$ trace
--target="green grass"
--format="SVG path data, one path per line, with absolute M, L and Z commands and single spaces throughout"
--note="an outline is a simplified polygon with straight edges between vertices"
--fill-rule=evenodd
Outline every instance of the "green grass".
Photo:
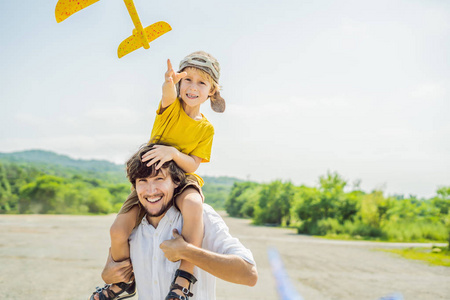
M 418 248 L 396 249 L 379 249 L 382 251 L 388 252 L 400 255 L 405 258 L 424 261 L 432 265 L 443 266 L 450 267 L 450 252 L 447 247 L 433 247 L 432 249 L 428 248 Z
M 333 240 L 338 240 L 357 241 L 361 240 L 362 241 L 385 242 L 392 243 L 444 243 L 447 241 L 445 240 L 435 240 L 427 239 L 403 240 L 398 240 L 379 237 L 362 236 L 358 235 L 353 236 L 348 234 L 331 234 L 333 233 L 322 236 L 314 235 L 316 237 Z
M 315 237 L 327 239 L 332 240 L 354 241 L 363 241 L 382 242 L 390 242 L 392 241 L 383 240 L 379 238 L 376 238 L 364 236 L 352 236 L 348 234 L 326 234 L 328 235 L 320 236 L 315 236 Z

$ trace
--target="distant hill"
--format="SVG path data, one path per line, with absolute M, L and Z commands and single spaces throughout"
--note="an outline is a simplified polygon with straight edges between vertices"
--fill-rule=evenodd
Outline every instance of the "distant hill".
M 206 184 L 217 184 L 231 187 L 235 182 L 242 182 L 246 180 L 239 179 L 234 177 L 224 176 L 220 176 L 216 177 L 212 176 L 203 176 L 200 174 L 204 180 Z
M 106 172 L 117 171 L 122 173 L 125 167 L 105 160 L 87 160 L 75 159 L 49 151 L 41 150 L 26 150 L 24 151 L 9 153 L 0 153 L 0 160 L 4 160 L 17 163 L 28 163 L 52 165 L 72 168 L 83 171 Z
M 105 160 L 91 160 L 73 159 L 68 156 L 55 153 L 50 151 L 40 150 L 25 150 L 25 151 L 6 153 L 0 153 L 0 162 L 10 163 L 29 167 L 33 167 L 46 174 L 69 178 L 75 175 L 82 175 L 83 177 L 100 179 L 112 183 L 126 183 L 127 181 L 125 171 L 125 167 Z

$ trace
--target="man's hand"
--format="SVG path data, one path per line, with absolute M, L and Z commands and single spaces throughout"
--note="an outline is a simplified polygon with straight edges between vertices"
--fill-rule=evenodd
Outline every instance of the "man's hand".
M 157 170 L 166 162 L 172 160 L 174 160 L 175 156 L 179 153 L 179 151 L 173 147 L 169 146 L 159 145 L 154 145 L 153 148 L 142 156 L 142 161 L 144 162 L 149 161 L 146 166 L 150 166 L 154 164 L 159 161 L 155 168 Z
M 111 253 L 111 249 L 109 249 L 109 253 L 108 258 L 106 264 L 102 273 L 102 277 L 106 284 L 110 284 L 120 282 L 129 282 L 134 279 L 134 275 L 130 258 L 120 262 L 115 262 L 112 258 Z
M 187 73 L 185 72 L 178 73 L 174 71 L 169 58 L 168 58 L 167 63 L 167 70 L 165 74 L 165 80 L 162 89 L 162 97 L 168 99 L 176 99 L 177 95 L 176 87 L 175 86 L 181 79 L 187 75 Z
M 177 229 L 174 229 L 173 232 L 174 239 L 168 240 L 165 241 L 160 244 L 160 247 L 164 253 L 166 258 L 170 261 L 175 262 L 181 260 L 183 251 L 187 248 L 188 244 L 180 234 L 179 234 Z

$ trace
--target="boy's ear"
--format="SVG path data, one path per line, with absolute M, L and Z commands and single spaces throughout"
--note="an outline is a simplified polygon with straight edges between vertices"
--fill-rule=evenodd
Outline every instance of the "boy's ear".
M 208 95 L 209 97 L 213 96 L 216 92 L 218 88 L 216 87 L 212 88 L 211 87 L 210 93 Z

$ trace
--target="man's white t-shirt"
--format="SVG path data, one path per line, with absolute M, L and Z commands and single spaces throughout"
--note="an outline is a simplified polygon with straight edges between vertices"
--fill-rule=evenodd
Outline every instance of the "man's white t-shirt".
M 139 299 L 144 300 L 152 299 L 157 300 L 163 300 L 167 295 L 176 270 L 178 269 L 180 262 L 171 262 L 164 256 L 164 252 L 160 249 L 160 245 L 163 241 L 168 240 L 173 238 L 172 230 L 176 229 L 181 232 L 183 224 L 182 214 L 172 206 L 166 213 L 159 223 L 156 229 L 148 223 L 145 216 L 141 223 L 133 232 L 130 237 L 130 255 L 133 266 Z M 204 234 L 202 248 L 214 252 L 222 254 L 231 254 L 236 255 L 253 265 L 255 264 L 251 251 L 243 246 L 237 238 L 233 238 L 229 233 L 229 229 L 221 217 L 208 204 L 203 204 Z M 216 300 L 215 294 L 216 286 L 215 277 L 199 268 L 195 266 L 194 275 L 198 280 L 191 290 L 195 295 L 189 299 L 206 300 Z

